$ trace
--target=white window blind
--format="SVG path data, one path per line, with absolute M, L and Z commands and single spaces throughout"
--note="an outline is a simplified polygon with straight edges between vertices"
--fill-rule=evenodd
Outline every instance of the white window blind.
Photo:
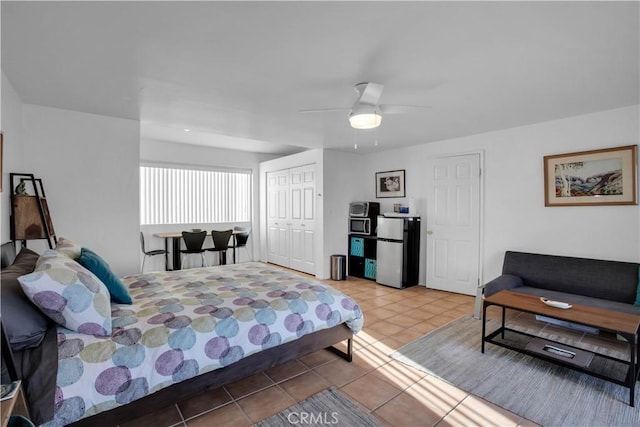
M 251 214 L 251 172 L 203 170 L 181 168 L 140 166 L 140 206 L 142 225 L 165 224 L 214 223 L 223 222 L 249 222 Z

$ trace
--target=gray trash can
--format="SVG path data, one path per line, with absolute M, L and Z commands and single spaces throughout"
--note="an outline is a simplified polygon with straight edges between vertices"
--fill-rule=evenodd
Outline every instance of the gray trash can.
M 346 280 L 346 255 L 331 255 L 331 280 Z

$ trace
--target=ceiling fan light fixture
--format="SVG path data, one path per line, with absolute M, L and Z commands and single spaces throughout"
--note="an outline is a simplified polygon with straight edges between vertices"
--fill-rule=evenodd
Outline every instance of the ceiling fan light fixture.
M 380 126 L 382 120 L 382 116 L 376 111 L 371 112 L 355 113 L 352 112 L 349 116 L 349 121 L 352 128 L 359 129 L 371 129 Z

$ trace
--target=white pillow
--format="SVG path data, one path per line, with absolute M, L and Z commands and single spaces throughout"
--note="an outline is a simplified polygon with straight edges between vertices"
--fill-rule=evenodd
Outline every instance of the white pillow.
M 57 239 L 56 248 L 55 248 L 59 253 L 63 254 L 72 259 L 75 260 L 79 258 L 81 254 L 81 245 L 71 240 L 61 237 Z
M 17 278 L 22 288 L 29 299 L 46 315 L 61 326 L 77 332 L 100 336 L 110 336 L 112 331 L 111 318 L 110 295 L 105 285 L 91 272 L 69 257 L 54 250 L 49 250 L 44 253 L 39 260 L 34 272 Z

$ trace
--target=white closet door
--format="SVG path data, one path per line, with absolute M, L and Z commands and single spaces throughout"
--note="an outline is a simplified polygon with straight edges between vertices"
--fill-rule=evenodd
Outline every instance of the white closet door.
M 307 165 L 302 167 L 291 169 L 290 175 L 291 181 L 291 268 L 311 274 L 315 274 L 315 223 L 316 219 L 315 194 L 315 165 Z
M 267 239 L 268 261 L 280 265 L 288 267 L 311 274 L 315 274 L 315 247 L 316 243 L 315 224 L 316 220 L 315 187 L 316 172 L 315 164 L 279 171 L 267 173 Z
M 288 170 L 282 171 L 271 172 L 267 174 L 267 212 L 268 216 L 267 223 L 267 256 L 268 262 L 289 267 L 289 253 L 290 245 L 288 212 L 289 208 L 289 175 Z

